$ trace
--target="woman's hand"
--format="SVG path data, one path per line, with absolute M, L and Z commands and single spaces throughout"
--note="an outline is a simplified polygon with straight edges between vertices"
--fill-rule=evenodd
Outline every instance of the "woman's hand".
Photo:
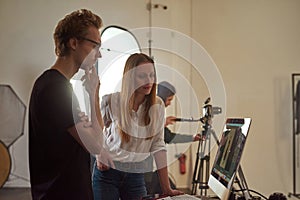
M 170 189 L 164 192 L 164 194 L 166 194 L 168 196 L 173 196 L 185 194 L 183 192 L 179 190 L 173 189 L 170 188 Z

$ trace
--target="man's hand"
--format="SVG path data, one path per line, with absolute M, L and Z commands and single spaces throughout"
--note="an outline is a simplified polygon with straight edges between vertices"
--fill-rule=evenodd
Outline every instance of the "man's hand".
M 202 140 L 203 142 L 206 138 L 206 137 L 198 133 L 197 135 L 196 133 L 193 137 L 193 141 L 197 141 Z
M 91 70 L 87 70 L 86 69 L 85 74 L 81 79 L 83 81 L 83 85 L 88 93 L 89 93 L 90 97 L 94 97 L 95 94 L 98 94 L 100 85 L 100 81 L 96 71 L 96 68 L 94 67 L 93 66 Z

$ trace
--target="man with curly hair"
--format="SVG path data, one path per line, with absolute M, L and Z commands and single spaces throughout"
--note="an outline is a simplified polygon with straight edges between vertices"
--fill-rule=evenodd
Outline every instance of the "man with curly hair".
M 90 163 L 90 153 L 95 154 L 100 153 L 102 146 L 102 130 L 103 124 L 99 106 L 99 92 L 100 82 L 95 69 L 94 65 L 96 61 L 102 55 L 99 51 L 101 44 L 100 34 L 99 30 L 102 26 L 102 19 L 90 11 L 85 9 L 81 9 L 73 12 L 65 16 L 57 25 L 54 32 L 55 50 L 57 58 L 53 66 L 38 77 L 34 85 L 30 99 L 29 112 L 29 163 L 32 200 L 64 200 L 68 199 L 77 200 L 92 200 L 93 196 L 91 180 Z M 89 94 L 91 107 L 91 119 L 88 119 L 86 115 L 79 110 L 79 102 L 74 94 L 70 80 L 73 76 L 80 68 L 85 70 L 85 74 L 82 78 L 85 88 Z

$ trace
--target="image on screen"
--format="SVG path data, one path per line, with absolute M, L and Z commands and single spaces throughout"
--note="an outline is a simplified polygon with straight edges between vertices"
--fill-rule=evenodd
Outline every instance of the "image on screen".
M 218 150 L 215 157 L 213 166 L 210 175 L 208 184 L 211 190 L 222 200 L 226 200 L 229 198 L 230 192 L 237 174 L 239 170 L 240 162 L 245 145 L 249 130 L 251 122 L 251 118 L 227 118 L 224 127 L 220 140 Z
M 235 126 L 228 128 L 224 133 L 221 139 L 218 153 L 216 156 L 214 167 L 212 170 L 212 175 L 217 179 L 226 187 L 228 187 L 228 185 L 235 173 L 241 157 L 242 150 L 244 146 L 246 137 L 243 133 L 242 135 L 242 131 L 241 127 L 233 127 Z

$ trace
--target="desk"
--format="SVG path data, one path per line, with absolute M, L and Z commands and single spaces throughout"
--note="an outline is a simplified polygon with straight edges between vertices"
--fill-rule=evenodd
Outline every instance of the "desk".
M 186 194 L 182 194 L 184 195 L 181 195 L 170 197 L 169 196 L 167 197 L 158 198 L 157 200 L 199 200 L 202 198 Z

